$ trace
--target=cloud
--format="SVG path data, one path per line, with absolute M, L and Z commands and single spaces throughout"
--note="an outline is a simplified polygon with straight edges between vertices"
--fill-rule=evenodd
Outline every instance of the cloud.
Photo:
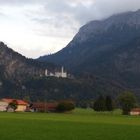
M 76 1 L 72 0 L 71 1 L 65 0 L 60 0 L 62 1 L 56 0 L 48 0 L 44 8 L 44 12 L 45 10 L 47 14 L 48 13 L 58 16 L 58 17 L 60 16 L 62 17 L 63 15 L 65 19 L 66 15 L 67 15 L 67 17 L 69 17 L 73 20 L 74 20 L 83 24 L 89 20 L 89 17 L 91 17 L 91 13 L 90 10 L 92 9 L 90 9 L 92 5 L 93 5 L 95 1 L 93 0 L 87 0 L 86 2 L 83 0 L 74 0 Z
M 113 14 L 129 11 L 137 10 L 139 8 L 140 2 L 139 0 L 111 0 L 70 0 L 72 1 L 66 0 L 48 0 L 35 12 L 31 11 L 27 14 L 34 23 L 38 25 L 35 30 L 37 34 L 46 36 L 59 37 L 63 39 L 64 38 L 72 37 L 78 30 L 81 26 L 92 20 L 101 19 L 105 18 L 112 15 Z
M 97 0 L 54 0 L 0 0 L 0 6 L 6 5 L 9 6 L 24 6 L 31 5 L 32 7 L 36 5 L 41 6 L 41 11 L 45 12 L 44 13 L 44 20 L 45 18 L 46 20 L 46 16 L 50 15 L 51 16 L 55 16 L 57 20 L 58 17 L 65 18 L 66 15 L 70 17 L 74 20 L 80 23 L 80 24 L 84 24 L 90 20 L 99 19 L 109 16 L 115 13 L 118 13 L 127 11 L 136 10 L 140 8 L 140 0 Z M 36 19 L 38 18 L 40 17 L 36 17 Z M 43 16 L 43 15 L 39 15 L 42 16 Z
M 47 14 L 47 12 L 57 14 L 58 16 L 64 14 L 71 15 L 72 18 L 73 16 L 73 20 L 75 20 L 81 24 L 84 24 L 90 20 L 99 19 L 109 16 L 113 14 L 119 13 L 127 11 L 131 11 L 136 10 L 140 8 L 140 1 L 138 0 L 100 0 L 86 0 L 88 1 L 82 0 L 70 0 L 72 1 L 66 0 L 48 0 L 45 7 Z
M 73 37 L 78 31 L 81 26 L 92 20 L 103 19 L 114 14 L 129 11 L 134 11 L 140 8 L 140 0 L 0 0 L 0 30 L 1 30 L 0 34 L 0 38 L 6 41 L 10 44 L 21 52 L 29 57 L 33 57 L 41 55 L 42 52 L 48 53 L 57 51 L 66 46 Z M 31 49 L 33 53 L 26 52 Z
M 91 20 L 97 19 L 101 19 L 109 16 L 113 14 L 119 13 L 127 11 L 131 11 L 136 10 L 140 8 L 140 0 L 94 0 L 48 0 L 0 0 L 0 5 L 19 6 L 25 6 L 30 5 L 33 7 L 37 5 L 40 9 L 39 10 L 41 11 L 36 11 L 37 13 L 34 12 L 32 16 L 37 21 L 41 23 L 50 22 L 54 24 L 56 24 L 55 22 L 55 18 L 57 23 L 59 22 L 58 18 L 61 20 L 60 22 L 62 22 L 63 19 L 67 24 L 71 24 L 72 20 L 75 22 L 79 23 L 79 25 L 82 25 L 86 23 Z M 70 19 L 68 23 L 66 19 L 67 17 L 71 18 L 71 21 Z M 29 12 L 31 16 L 30 10 L 29 8 Z M 48 18 L 48 16 L 50 17 L 54 17 L 52 18 Z M 40 12 L 40 16 L 39 14 Z
M 113 0 L 70 0 L 72 1 L 66 0 L 47 0 L 45 4 L 41 7 L 37 14 L 32 16 L 32 20 L 33 20 L 49 28 L 49 24 L 50 25 L 50 29 L 54 28 L 55 29 L 59 29 L 63 31 L 63 29 L 71 29 L 71 30 L 73 33 L 77 31 L 79 27 L 83 25 L 92 20 L 101 19 L 105 18 L 112 15 L 113 14 L 119 13 L 127 11 L 133 11 L 139 9 L 140 1 L 138 0 Z
M 0 12 L 0 17 L 2 18 L 6 16 L 4 13 Z
M 25 5 L 36 4 L 40 4 L 45 3 L 45 0 L 0 0 L 0 5 L 7 5 L 12 6 L 21 5 Z

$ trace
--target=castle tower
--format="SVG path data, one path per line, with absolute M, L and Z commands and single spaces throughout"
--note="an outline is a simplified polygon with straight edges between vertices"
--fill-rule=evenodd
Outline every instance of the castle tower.
M 48 76 L 48 70 L 46 68 L 45 72 L 45 76 Z
M 64 67 L 62 65 L 61 71 L 61 75 L 63 75 L 64 71 Z
M 67 78 L 67 72 L 64 72 L 64 67 L 62 65 L 61 72 L 61 77 L 63 78 Z

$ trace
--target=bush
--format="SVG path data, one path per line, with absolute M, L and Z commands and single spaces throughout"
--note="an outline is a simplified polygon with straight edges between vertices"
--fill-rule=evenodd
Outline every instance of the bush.
M 64 112 L 73 110 L 75 107 L 74 103 L 72 102 L 66 101 L 65 101 L 58 103 L 58 104 L 56 108 L 56 111 L 59 112 Z

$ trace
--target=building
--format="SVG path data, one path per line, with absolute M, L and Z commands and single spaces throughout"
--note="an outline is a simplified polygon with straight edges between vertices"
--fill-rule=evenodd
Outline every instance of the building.
M 14 101 L 18 102 L 17 103 L 17 109 L 14 111 L 18 112 L 22 112 L 26 111 L 26 109 L 28 105 L 28 103 L 22 100 L 14 99 L 8 99 L 4 98 L 3 100 L 2 98 L 2 101 L 9 105 L 9 103 L 13 102 Z M 11 109 L 8 110 L 11 112 Z M 8 107 L 8 106 L 7 105 L 7 107 Z
M 56 111 L 57 103 L 50 103 L 42 102 L 38 102 L 36 103 L 32 103 L 30 106 L 30 111 L 35 112 L 55 112 Z
M 140 108 L 135 108 L 130 111 L 130 115 L 140 115 Z
M 4 101 L 0 100 L 0 111 L 6 111 L 8 106 L 8 103 Z
M 51 72 L 46 69 L 45 72 L 45 76 L 51 76 L 59 78 L 61 77 L 62 78 L 67 78 L 68 77 L 67 72 L 64 71 L 64 66 L 63 68 L 62 66 L 61 71 L 59 71 Z

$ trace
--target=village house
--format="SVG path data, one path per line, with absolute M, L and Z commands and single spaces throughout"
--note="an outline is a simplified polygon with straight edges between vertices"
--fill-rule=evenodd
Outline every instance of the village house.
M 0 100 L 0 111 L 6 111 L 8 106 L 8 103 L 4 101 Z
M 140 115 L 140 108 L 135 108 L 130 111 L 130 115 Z
M 35 102 L 37 103 L 32 103 L 30 106 L 30 111 L 35 112 L 55 112 L 56 111 L 57 103 L 53 103 L 39 102 Z
M 6 109 L 8 107 L 9 103 L 13 102 L 15 100 L 17 103 L 17 109 L 14 111 L 18 112 L 22 112 L 26 111 L 26 109 L 28 105 L 28 103 L 22 100 L 16 99 L 7 99 L 5 98 L 1 100 L 3 102 L 8 105 L 7 106 Z M 11 109 L 8 111 L 13 111 Z

